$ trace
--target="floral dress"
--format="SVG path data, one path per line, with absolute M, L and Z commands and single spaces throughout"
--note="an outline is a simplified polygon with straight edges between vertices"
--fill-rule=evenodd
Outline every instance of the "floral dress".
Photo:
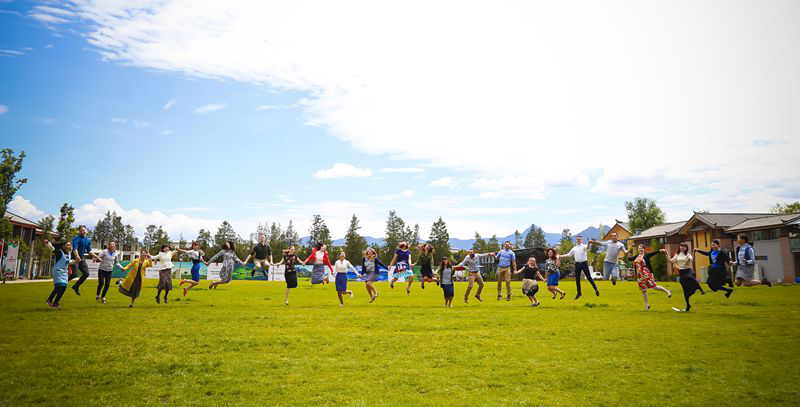
M 222 283 L 227 283 L 231 281 L 232 277 L 232 273 L 237 263 L 238 264 L 244 264 L 238 257 L 233 250 L 221 250 L 209 260 L 209 263 L 214 262 L 218 257 L 222 256 L 222 268 L 220 271 L 220 279 Z
M 659 252 L 655 253 L 648 253 L 641 257 L 637 256 L 634 261 L 634 263 L 637 273 L 637 280 L 639 287 L 643 290 L 655 288 L 656 284 L 654 276 L 650 269 L 649 262 L 650 257 L 651 257 Z

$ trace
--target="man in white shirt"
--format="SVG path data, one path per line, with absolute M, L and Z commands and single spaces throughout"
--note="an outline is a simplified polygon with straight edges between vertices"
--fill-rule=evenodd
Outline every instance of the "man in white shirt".
M 618 237 L 617 233 L 611 233 L 611 241 L 601 241 L 589 240 L 590 244 L 595 243 L 606 247 L 606 253 L 604 261 L 603 274 L 603 279 L 606 280 L 610 277 L 612 278 L 612 284 L 615 285 L 618 277 L 618 262 L 620 251 L 625 255 L 629 254 L 624 244 L 618 241 Z
M 583 244 L 582 236 L 576 236 L 576 245 L 566 254 L 557 256 L 560 258 L 567 257 L 573 257 L 575 261 L 575 276 L 577 288 L 577 294 L 575 299 L 581 298 L 581 273 L 583 273 L 594 289 L 597 297 L 599 296 L 599 292 L 595 283 L 590 273 L 588 263 L 588 246 Z

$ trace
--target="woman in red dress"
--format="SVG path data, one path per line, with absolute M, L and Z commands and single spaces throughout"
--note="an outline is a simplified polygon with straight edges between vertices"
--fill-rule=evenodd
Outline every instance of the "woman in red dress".
M 672 295 L 671 291 L 656 284 L 651 265 L 650 260 L 653 256 L 658 255 L 663 253 L 663 251 L 658 251 L 651 253 L 645 253 L 645 246 L 640 244 L 638 247 L 638 254 L 630 257 L 629 260 L 634 262 L 637 274 L 637 279 L 639 287 L 642 293 L 644 302 L 647 310 L 650 309 L 648 298 L 647 290 L 652 289 L 665 292 L 670 298 Z

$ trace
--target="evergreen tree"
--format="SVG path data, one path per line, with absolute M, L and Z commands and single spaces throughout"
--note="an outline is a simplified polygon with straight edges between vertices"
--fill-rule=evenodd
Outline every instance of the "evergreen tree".
M 353 214 L 351 220 L 348 230 L 345 236 L 345 242 L 344 251 L 348 260 L 352 263 L 355 264 L 361 259 L 363 251 L 367 248 L 367 242 L 365 238 L 358 233 L 358 230 L 362 228 L 359 225 L 359 221 L 355 214 Z
M 300 237 L 293 225 L 293 222 L 290 220 L 286 230 L 284 234 L 284 240 L 287 247 L 294 246 L 299 246 Z
M 500 250 L 500 244 L 496 235 L 494 235 L 488 240 L 487 245 L 486 252 L 496 252 Z
M 472 246 L 472 249 L 477 253 L 484 253 L 486 250 L 487 244 L 486 242 L 476 230 L 474 237 L 475 240 Z
M 570 229 L 566 228 L 567 229 L 563 229 L 561 238 L 560 243 L 559 254 L 565 254 L 569 252 L 574 246 L 574 245 Z M 561 263 L 560 269 L 561 273 L 565 275 L 569 275 L 570 273 L 574 272 L 575 262 L 573 257 L 565 257 L 561 259 L 560 265 Z
M 516 229 L 514 235 L 513 248 L 515 249 L 519 249 L 521 246 L 522 242 L 522 238 L 520 232 Z
M 273 259 L 279 258 L 283 250 L 287 248 L 285 237 L 284 233 L 280 225 L 273 222 L 270 227 L 268 238 L 269 236 L 268 242 L 273 253 Z
M 548 247 L 548 245 L 543 230 L 539 227 L 532 223 L 528 233 L 525 238 L 524 245 L 525 248 L 544 248 Z
M 238 242 L 238 236 L 235 232 L 231 224 L 224 220 L 213 237 L 214 244 L 217 248 L 221 249 L 226 241 Z
M 138 240 L 136 237 L 134 228 L 131 225 L 127 224 L 124 227 L 124 238 L 120 244 L 122 250 L 132 251 L 136 250 L 138 244 Z
M 437 264 L 441 261 L 441 257 L 450 256 L 449 234 L 445 223 L 441 217 L 432 224 L 431 231 L 428 242 L 430 244 L 435 248 L 435 261 Z
M 201 228 L 197 235 L 196 240 L 200 247 L 200 249 L 206 253 L 208 253 L 209 248 L 212 246 L 213 242 L 211 232 Z
M 320 242 L 329 247 L 333 246 L 332 245 L 332 241 L 329 230 L 323 219 L 319 214 L 313 215 L 312 223 L 309 229 L 309 246 L 313 246 L 319 242 Z
M 383 250 L 378 252 L 385 261 L 389 261 L 396 250 L 398 244 L 402 241 L 409 241 L 409 235 L 414 234 L 406 226 L 404 221 L 398 216 L 393 209 L 389 213 L 386 224 L 386 233 Z

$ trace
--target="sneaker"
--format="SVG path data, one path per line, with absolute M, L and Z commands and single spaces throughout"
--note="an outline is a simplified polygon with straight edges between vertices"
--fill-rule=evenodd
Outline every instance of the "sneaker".
M 612 285 L 616 285 L 616 279 L 612 279 Z
M 730 290 L 726 292 L 725 295 L 726 298 L 730 298 L 730 297 L 733 292 L 733 290 Z
M 79 296 L 81 295 L 80 293 L 79 286 L 75 285 L 72 288 L 77 295 Z
M 156 296 L 155 297 L 156 303 L 160 304 L 160 296 L 158 295 Z
M 46 303 L 48 307 L 53 308 L 53 303 L 49 300 L 47 300 Z
M 482 298 L 478 295 L 473 296 L 480 302 L 482 302 Z
M 672 311 L 673 310 L 677 312 L 684 312 L 684 311 L 676 307 L 672 307 Z
M 599 296 L 600 294 L 598 290 L 595 290 L 596 296 L 600 297 Z
M 100 296 L 97 296 L 96 298 L 96 302 L 100 302 Z
M 373 303 L 377 297 L 377 295 L 373 296 L 372 296 L 369 302 L 369 303 Z
M 467 297 L 465 297 L 464 300 L 465 303 L 468 304 L 469 304 L 469 301 Z
M 168 299 L 165 295 L 164 299 L 164 303 L 166 304 L 168 303 Z
M 537 303 L 532 304 L 532 307 L 537 307 L 541 304 L 539 302 L 535 302 Z
M 102 298 L 101 300 L 102 304 L 107 304 L 107 302 L 105 298 Z
M 500 301 L 502 299 L 502 295 L 498 294 L 497 299 L 497 301 Z
M 406 292 L 407 290 L 407 295 L 410 295 L 410 288 L 407 288 Z
M 669 289 L 668 291 L 668 298 L 671 298 L 672 297 L 672 293 Z
M 577 294 L 574 299 L 576 300 L 580 298 L 582 294 Z
M 511 295 L 508 295 L 506 299 L 507 301 L 511 301 Z
M 562 292 L 559 299 L 563 300 L 565 298 L 566 294 L 565 292 Z
M 421 282 L 421 288 L 424 289 L 425 289 L 425 282 L 423 279 Z
M 767 279 L 765 278 L 761 280 L 762 284 L 769 286 L 767 287 L 772 287 L 772 283 Z
M 59 304 L 53 304 L 53 308 L 58 310 L 62 310 L 62 309 Z
M 135 306 L 133 304 L 129 304 L 129 308 L 133 308 Z
M 350 298 L 352 299 L 354 297 L 354 293 L 351 291 L 349 294 Z

